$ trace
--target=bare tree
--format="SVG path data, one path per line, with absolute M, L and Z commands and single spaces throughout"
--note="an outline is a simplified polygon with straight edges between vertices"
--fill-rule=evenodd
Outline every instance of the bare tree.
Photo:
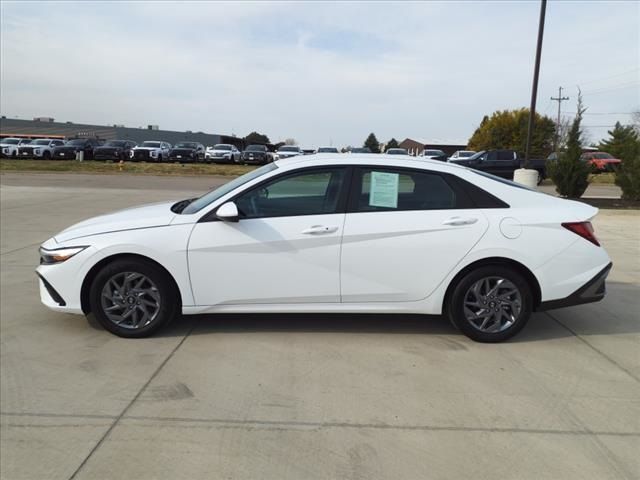
M 296 140 L 293 138 L 286 138 L 284 142 L 285 145 L 293 146 L 297 144 Z

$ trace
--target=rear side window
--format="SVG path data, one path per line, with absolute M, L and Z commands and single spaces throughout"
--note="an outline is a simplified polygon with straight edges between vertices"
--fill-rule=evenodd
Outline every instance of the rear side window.
M 498 160 L 513 160 L 514 158 L 513 152 L 508 150 L 502 150 L 498 152 Z
M 440 174 L 410 170 L 403 170 L 370 168 L 372 169 L 359 169 L 355 177 L 355 186 L 351 210 L 357 212 L 396 211 L 453 209 L 458 208 L 458 196 L 454 190 Z

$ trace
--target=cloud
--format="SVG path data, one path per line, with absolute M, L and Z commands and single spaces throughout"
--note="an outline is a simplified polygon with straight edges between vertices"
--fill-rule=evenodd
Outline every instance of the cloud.
M 475 2 L 446 3 L 196 2 L 29 2 L 19 3 L 1 2 L 1 114 L 26 118 L 43 115 L 79 122 L 122 123 L 133 126 L 157 124 L 164 128 L 244 135 L 253 130 L 267 133 L 273 140 L 295 137 L 304 145 L 335 144 L 360 144 L 371 130 L 381 139 L 409 136 L 466 140 L 485 113 L 528 105 L 539 3 Z M 557 85 L 570 86 L 639 67 L 638 3 L 552 2 L 548 7 L 538 109 L 543 113 L 554 114 L 549 97 L 557 93 Z M 636 91 L 618 90 L 584 97 L 592 112 L 629 111 L 640 104 Z M 595 89 L 638 79 L 638 72 L 592 84 Z

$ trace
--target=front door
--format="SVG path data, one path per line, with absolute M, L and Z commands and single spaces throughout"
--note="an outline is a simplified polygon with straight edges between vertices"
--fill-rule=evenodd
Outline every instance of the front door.
M 345 223 L 343 238 L 341 269 L 341 287 L 342 301 L 347 303 L 370 302 L 416 301 L 428 297 L 482 237 L 488 226 L 488 221 L 479 209 L 459 208 L 462 204 L 455 189 L 439 173 L 420 170 L 366 167 L 354 171 L 354 191 Z
M 189 240 L 188 257 L 193 293 L 197 305 L 291 303 L 323 303 L 340 301 L 339 278 L 340 247 L 345 215 L 347 169 L 342 167 L 307 169 L 284 175 L 253 187 L 233 199 L 241 216 L 237 223 L 210 221 L 196 224 Z

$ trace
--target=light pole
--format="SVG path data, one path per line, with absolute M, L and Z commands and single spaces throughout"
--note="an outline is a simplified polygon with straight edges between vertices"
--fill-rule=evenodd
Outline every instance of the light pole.
M 530 150 L 535 118 L 535 109 L 537 97 L 538 83 L 542 44 L 547 0 L 541 0 L 539 23 L 536 54 L 531 99 L 530 112 L 528 126 L 524 163 L 522 168 L 527 169 L 529 165 Z

